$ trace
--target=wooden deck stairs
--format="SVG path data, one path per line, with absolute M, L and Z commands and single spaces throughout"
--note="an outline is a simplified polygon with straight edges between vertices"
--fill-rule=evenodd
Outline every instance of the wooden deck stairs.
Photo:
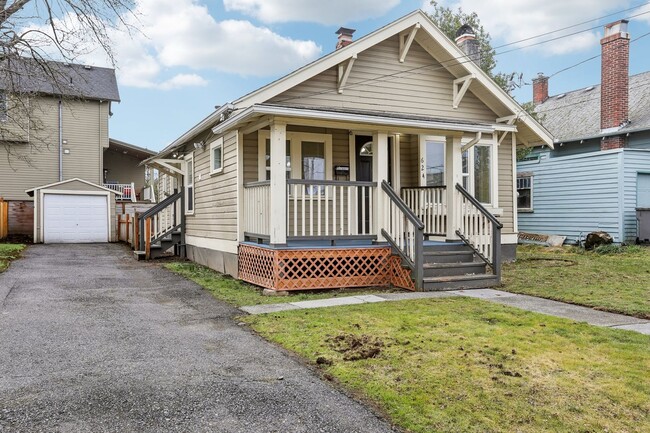
M 493 274 L 484 261 L 478 257 L 470 247 L 462 243 L 446 243 L 448 244 L 423 245 L 423 291 L 430 291 L 493 287 L 499 284 L 497 276 Z

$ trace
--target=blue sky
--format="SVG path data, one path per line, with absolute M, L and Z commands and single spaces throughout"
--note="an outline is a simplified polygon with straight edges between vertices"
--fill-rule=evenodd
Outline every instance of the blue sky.
M 123 34 L 113 35 L 122 103 L 114 105 L 110 128 L 111 137 L 155 150 L 161 149 L 211 112 L 215 106 L 235 99 L 312 60 L 333 51 L 336 40 L 335 31 L 342 25 L 357 29 L 354 37 L 360 37 L 418 8 L 426 8 L 428 3 L 420 0 L 252 0 L 136 0 L 141 33 L 131 38 Z M 631 20 L 629 30 L 633 39 L 650 31 L 650 4 L 642 0 L 619 1 L 605 0 L 574 0 L 570 2 L 553 0 L 445 0 L 444 5 L 462 6 L 464 10 L 478 12 L 484 26 L 492 35 L 495 47 L 637 6 L 641 8 L 565 30 L 564 34 L 597 26 L 597 29 L 498 56 L 498 71 L 523 73 L 526 84 L 541 71 L 548 75 L 599 53 L 603 24 L 642 12 L 649 12 Z M 550 94 L 556 94 L 600 83 L 600 62 L 599 58 L 550 78 Z M 630 70 L 632 74 L 650 70 L 650 35 L 631 44 Z M 523 102 L 531 99 L 532 90 L 529 84 L 512 92 L 518 101 Z M 84 57 L 87 63 L 102 64 L 102 56 L 95 51 Z M 520 43 L 497 51 L 520 47 Z

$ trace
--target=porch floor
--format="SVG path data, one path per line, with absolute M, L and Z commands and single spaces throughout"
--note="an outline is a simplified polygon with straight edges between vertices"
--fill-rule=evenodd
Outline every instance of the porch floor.
M 326 240 L 301 240 L 299 241 L 288 241 L 286 245 L 270 245 L 267 243 L 258 243 L 250 241 L 239 242 L 241 245 L 245 245 L 265 248 L 275 250 L 300 250 L 323 249 L 335 249 L 364 248 L 372 247 L 383 248 L 388 247 L 388 243 L 380 243 L 370 240 L 337 240 L 335 245 L 331 245 L 331 242 Z M 424 240 L 424 246 L 465 245 L 460 241 L 444 241 Z

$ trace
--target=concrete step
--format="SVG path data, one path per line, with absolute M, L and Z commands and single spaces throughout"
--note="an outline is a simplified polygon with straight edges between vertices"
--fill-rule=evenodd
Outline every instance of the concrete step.
M 423 291 L 438 291 L 475 288 L 485 288 L 497 286 L 499 284 L 496 277 L 490 274 L 478 274 L 474 275 L 463 275 L 440 277 L 432 277 L 424 278 L 423 285 Z
M 423 261 L 425 264 L 430 263 L 457 263 L 470 262 L 474 261 L 474 254 L 471 249 L 468 251 L 434 251 L 424 252 L 423 257 Z
M 451 263 L 428 263 L 423 266 L 423 274 L 425 278 L 430 277 L 439 277 L 456 276 L 469 275 L 486 274 L 486 263 L 482 262 Z
M 470 247 L 463 243 L 457 243 L 445 243 L 424 245 L 423 250 L 425 253 L 430 252 L 455 251 L 470 252 L 474 251 Z

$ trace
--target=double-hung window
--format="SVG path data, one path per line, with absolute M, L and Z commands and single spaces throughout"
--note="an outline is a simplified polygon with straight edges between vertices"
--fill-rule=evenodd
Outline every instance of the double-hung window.
M 497 177 L 495 144 L 482 142 L 475 145 L 462 153 L 461 165 L 462 175 L 462 186 L 481 203 L 489 207 L 497 207 L 497 194 L 496 190 L 497 184 L 496 175 Z
M 517 210 L 524 212 L 533 212 L 533 178 L 532 174 L 520 173 L 522 174 L 518 174 L 517 181 Z

